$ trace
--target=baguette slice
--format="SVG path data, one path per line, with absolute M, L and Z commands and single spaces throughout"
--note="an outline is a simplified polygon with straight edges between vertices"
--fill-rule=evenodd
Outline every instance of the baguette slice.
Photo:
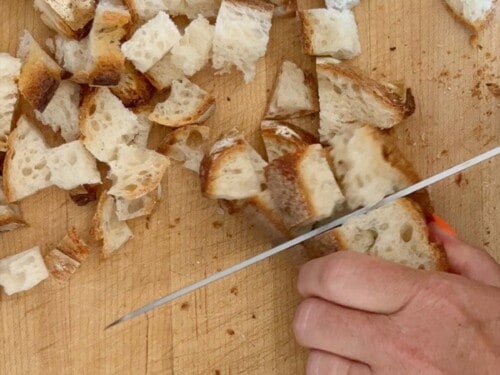
M 18 56 L 23 62 L 18 84 L 20 92 L 31 106 L 36 110 L 43 112 L 55 93 L 61 81 L 63 71 L 59 66 L 40 46 L 33 38 L 29 32 L 25 31 L 20 43 L 18 51 Z
M 334 59 L 322 59 L 317 59 L 317 68 L 320 105 L 320 133 L 322 140 L 326 141 L 339 131 L 358 125 L 370 125 L 384 129 L 390 128 L 400 123 L 415 111 L 415 102 L 410 89 L 402 90 L 399 86 L 388 84 L 382 84 L 369 78 L 369 77 L 353 67 Z
M 210 130 L 209 127 L 203 126 L 188 125 L 175 130 L 167 135 L 158 148 L 158 152 L 172 159 L 182 163 L 185 168 L 193 171 L 198 174 L 199 173 L 201 161 L 203 160 L 204 154 L 203 146 L 208 139 Z
M 203 123 L 215 112 L 215 98 L 195 84 L 184 78 L 182 81 L 174 81 L 172 84 L 172 89 L 169 97 L 165 102 L 157 104 L 154 110 L 149 117 L 150 120 L 161 125 L 172 127 L 178 127 L 186 125 Z
M 263 121 L 261 124 L 261 133 L 267 153 L 268 161 L 271 162 L 276 159 L 287 154 L 292 154 L 302 148 L 306 148 L 310 145 L 317 143 L 316 137 L 297 126 L 283 121 Z
M 294 233 L 299 230 L 331 216 L 344 205 L 345 199 L 335 179 L 328 162 L 326 152 L 320 145 L 316 144 L 300 149 L 293 154 L 288 154 L 272 161 L 265 169 L 265 173 L 272 198 L 283 214 L 283 219 L 287 227 Z
M 51 276 L 58 280 L 63 282 L 68 281 L 75 272 L 80 268 L 81 264 L 77 261 L 68 256 L 61 251 L 56 248 L 51 250 L 48 254 L 44 256 L 44 260 L 48 270 Z
M 55 132 L 60 132 L 63 138 L 68 142 L 75 141 L 80 137 L 79 120 L 80 90 L 80 86 L 73 82 L 65 80 L 61 82 L 52 99 L 43 112 L 35 111 L 36 118 L 45 125 L 50 127 Z
M 66 235 L 57 246 L 57 249 L 66 255 L 78 262 L 81 263 L 86 260 L 90 253 L 90 249 L 88 245 L 81 239 L 78 233 L 74 227 L 71 227 Z
M 303 71 L 295 64 L 288 61 L 284 61 L 276 81 L 274 92 L 268 107 L 266 115 L 266 119 L 284 119 L 305 116 L 315 113 L 319 111 L 319 105 L 315 80 L 313 76 L 308 74 L 306 76 Z
M 153 18 L 161 11 L 168 11 L 165 0 L 124 0 L 127 6 L 131 12 L 134 23 L 139 19 L 143 21 L 147 21 Z
M 173 57 L 169 52 L 165 56 L 146 72 L 146 76 L 153 85 L 157 90 L 163 90 L 171 87 L 172 83 L 177 80 L 181 80 L 184 78 L 184 74 L 182 70 L 174 65 L 172 61 Z
M 156 189 L 160 183 L 169 165 L 169 159 L 162 155 L 154 151 L 137 147 L 122 144 L 118 146 L 117 158 L 110 163 L 110 171 L 108 177 L 113 182 L 113 186 L 109 190 L 108 194 L 130 200 L 136 199 L 141 197 Z
M 123 102 L 126 107 L 134 107 L 142 105 L 149 101 L 153 95 L 154 89 L 147 78 L 142 74 L 136 70 L 132 63 L 126 61 L 125 63 L 124 70 L 121 76 L 120 80 L 116 86 L 110 88 L 113 94 L 114 94 Z
M 247 83 L 254 79 L 256 71 L 256 65 L 258 60 L 265 55 L 269 38 L 274 6 L 272 4 L 258 0 L 223 0 L 216 21 L 213 45 L 213 67 L 223 73 L 228 73 L 233 65 L 237 67 L 240 71 L 244 73 L 244 78 Z
M 352 250 L 379 257 L 383 259 L 401 264 L 417 269 L 444 271 L 448 268 L 445 254 L 443 249 L 435 244 L 429 242 L 427 225 L 421 210 L 409 199 L 401 199 L 380 208 L 371 211 L 367 214 L 350 220 L 341 227 L 333 230 L 338 243 L 338 250 Z
M 18 99 L 18 91 L 17 82 L 21 69 L 21 60 L 13 57 L 6 53 L 0 53 L 0 65 L 2 68 L 0 71 L 0 152 L 6 151 L 8 137 L 11 131 L 13 115 Z
M 22 227 L 26 225 L 26 222 L 23 220 L 19 206 L 15 204 L 8 204 L 3 190 L 3 178 L 4 177 L 0 176 L 0 232 L 9 231 L 15 230 Z
M 477 33 L 486 25 L 493 14 L 496 0 L 444 0 L 449 9 L 455 17 L 475 33 Z
M 325 4 L 328 9 L 335 9 L 340 10 L 351 9 L 358 5 L 359 5 L 360 0 L 325 0 Z
M 115 198 L 116 208 L 116 213 L 119 221 L 124 221 L 129 220 L 140 217 L 144 216 L 149 215 L 153 212 L 159 202 L 161 198 L 161 186 L 159 185 L 156 189 L 141 197 L 136 199 L 131 200 L 127 200 L 122 198 Z
M 0 285 L 2 285 L 6 294 L 10 295 L 31 289 L 49 276 L 48 270 L 45 265 L 38 246 L 37 246 L 30 249 L 9 257 L 4 258 L 0 260 Z
M 303 42 L 303 49 L 306 54 L 313 56 L 328 56 L 340 59 L 351 59 L 357 56 L 361 53 L 361 49 L 356 21 L 354 15 L 351 10 L 321 9 L 311 9 L 298 12 L 302 28 Z

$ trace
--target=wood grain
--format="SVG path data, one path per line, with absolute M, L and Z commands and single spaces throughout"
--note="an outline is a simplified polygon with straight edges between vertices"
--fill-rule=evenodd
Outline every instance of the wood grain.
M 257 229 L 249 227 L 242 217 L 221 215 L 216 203 L 201 198 L 196 175 L 173 166 L 162 184 L 166 197 L 150 220 L 138 219 L 131 224 L 135 237 L 120 253 L 105 262 L 100 260 L 97 249 L 70 282 L 62 285 L 49 281 L 24 294 L 0 297 L 0 374 L 303 374 L 307 352 L 296 345 L 291 330 L 291 323 L 298 300 L 294 285 L 297 271 L 294 251 L 270 259 L 140 318 L 106 331 L 104 327 L 119 316 L 169 292 L 264 250 L 270 245 Z M 393 131 L 402 149 L 415 164 L 422 176 L 426 176 L 499 144 L 500 127 L 499 102 L 486 88 L 486 82 L 499 82 L 498 52 L 498 16 L 480 36 L 476 46 L 470 46 L 468 31 L 451 17 L 440 0 L 364 0 L 356 10 L 363 52 L 354 62 L 377 78 L 406 81 L 412 88 L 417 100 L 418 109 L 414 116 Z M 194 81 L 217 96 L 217 111 L 209 123 L 213 138 L 235 126 L 239 127 L 258 148 L 262 148 L 257 131 L 281 59 L 289 59 L 308 69 L 313 69 L 313 60 L 301 54 L 298 25 L 294 18 L 275 19 L 267 56 L 259 62 L 255 81 L 245 86 L 239 73 L 214 77 L 210 68 L 195 76 Z M 469 242 L 485 248 L 500 261 L 499 203 L 500 189 L 498 158 L 463 174 L 461 181 L 451 179 L 433 187 L 431 193 L 438 212 Z M 39 244 L 46 250 L 61 239 L 68 227 L 74 225 L 86 234 L 95 205 L 76 207 L 65 192 L 49 189 L 22 202 L 22 209 L 31 227 L 0 236 L 0 258 Z M 0 50 L 14 53 L 22 31 L 28 28 L 41 43 L 50 33 L 40 22 L 28 0 L 11 1 L 1 0 L 0 5 Z M 299 1 L 300 8 L 320 6 L 321 1 Z M 312 128 L 317 125 L 317 118 L 304 124 Z M 160 138 L 163 130 L 155 129 L 154 139 Z

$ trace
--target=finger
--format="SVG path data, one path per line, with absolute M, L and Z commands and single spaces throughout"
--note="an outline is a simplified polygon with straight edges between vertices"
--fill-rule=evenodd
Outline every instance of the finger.
M 312 350 L 309 355 L 306 370 L 307 375 L 343 375 L 347 374 L 352 375 L 368 375 L 372 373 L 370 367 L 363 363 L 354 361 L 332 354 L 320 351 Z
M 322 351 L 334 354 L 357 361 L 370 363 L 370 359 L 378 354 L 382 354 L 381 350 L 384 350 L 382 343 L 384 334 L 389 329 L 386 316 L 368 313 L 357 310 L 353 310 L 316 298 L 310 298 L 303 301 L 298 307 L 294 321 L 293 327 L 296 338 L 299 344 L 308 348 Z
M 421 272 L 376 258 L 351 251 L 343 251 L 313 260 L 304 265 L 300 271 L 298 279 L 298 291 L 304 297 L 318 297 L 350 308 L 385 314 L 393 313 L 401 309 L 417 292 L 423 278 Z
M 431 240 L 443 246 L 445 250 L 450 268 L 454 272 L 470 279 L 490 285 L 500 287 L 500 265 L 485 251 L 469 245 L 457 238 L 449 234 L 434 223 L 430 223 L 429 226 Z

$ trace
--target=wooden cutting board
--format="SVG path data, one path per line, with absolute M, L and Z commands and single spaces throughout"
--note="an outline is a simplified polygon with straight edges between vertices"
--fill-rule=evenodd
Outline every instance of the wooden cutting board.
M 290 324 L 299 299 L 294 289 L 299 254 L 292 251 L 270 259 L 142 317 L 107 331 L 103 327 L 120 316 L 169 292 L 258 253 L 271 246 L 266 239 L 240 217 L 221 214 L 217 204 L 200 197 L 197 176 L 174 165 L 168 172 L 163 184 L 164 198 L 157 212 L 148 219 L 139 219 L 130 223 L 136 237 L 109 261 L 100 260 L 98 248 L 69 283 L 61 285 L 49 280 L 27 293 L 9 297 L 2 294 L 0 302 L 0 374 L 303 374 L 307 353 L 295 344 Z M 356 12 L 363 52 L 353 63 L 370 72 L 373 77 L 404 81 L 412 87 L 418 106 L 415 115 L 394 130 L 400 146 L 422 176 L 427 176 L 499 144 L 500 127 L 499 102 L 486 87 L 486 83 L 500 83 L 499 69 L 498 16 L 480 36 L 475 45 L 470 44 L 468 31 L 451 17 L 440 0 L 363 0 Z M 259 62 L 256 80 L 245 86 L 239 73 L 214 77 L 210 68 L 199 74 L 193 80 L 217 97 L 217 112 L 207 123 L 212 129 L 212 139 L 234 126 L 239 127 L 258 148 L 262 149 L 257 130 L 277 71 L 283 59 L 290 59 L 306 69 L 313 69 L 313 60 L 301 54 L 298 24 L 294 18 L 275 19 L 267 56 Z M 431 188 L 431 194 L 437 210 L 469 242 L 485 248 L 500 261 L 499 205 L 500 187 L 499 158 Z M 39 244 L 46 251 L 63 237 L 69 226 L 73 226 L 87 234 L 95 206 L 76 207 L 65 192 L 48 189 L 22 202 L 21 207 L 31 227 L 0 235 L 0 258 Z M 34 13 L 31 0 L 0 0 L 0 50 L 15 53 L 19 37 L 27 28 L 42 43 L 50 33 Z M 319 1 L 300 1 L 300 9 L 321 6 Z M 157 141 L 165 133 L 156 128 L 152 139 Z M 317 126 L 317 120 L 309 120 L 308 127 Z

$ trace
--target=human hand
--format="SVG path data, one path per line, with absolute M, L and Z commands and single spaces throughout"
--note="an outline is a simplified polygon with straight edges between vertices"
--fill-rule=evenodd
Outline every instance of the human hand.
M 298 291 L 305 299 L 298 308 L 294 323 L 295 336 L 300 344 L 311 349 L 307 366 L 307 375 L 344 374 L 497 374 L 500 367 L 500 265 L 484 251 L 468 245 L 446 233 L 434 224 L 430 224 L 431 235 L 434 241 L 442 244 L 445 248 L 452 274 L 414 270 L 406 267 L 354 252 L 339 252 L 309 262 L 301 269 L 298 280 Z

